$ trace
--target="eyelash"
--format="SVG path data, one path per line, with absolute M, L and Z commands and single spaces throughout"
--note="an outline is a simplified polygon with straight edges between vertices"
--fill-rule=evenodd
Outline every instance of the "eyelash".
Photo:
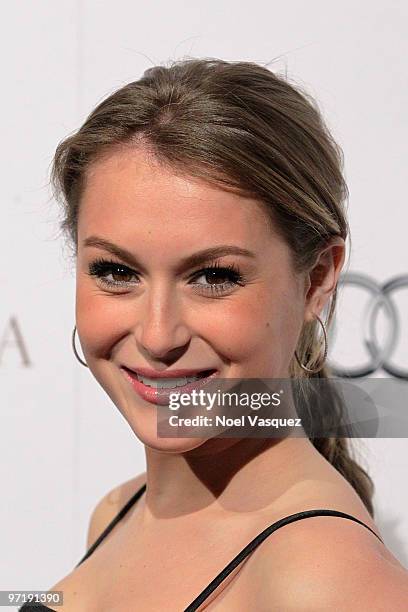
M 207 275 L 211 272 L 216 271 L 224 273 L 230 280 L 225 283 L 215 285 L 207 284 L 207 286 L 201 286 L 201 284 L 197 284 L 203 291 L 218 295 L 227 291 L 235 286 L 244 286 L 244 279 L 239 270 L 234 264 L 221 265 L 216 261 L 210 263 L 210 265 L 194 273 L 193 278 L 197 278 L 203 275 Z M 130 282 L 124 281 L 109 281 L 103 276 L 109 273 L 113 273 L 118 274 L 118 268 L 127 275 L 138 275 L 132 269 L 117 261 L 100 258 L 90 263 L 87 274 L 92 277 L 96 277 L 101 284 L 110 289 L 123 287 L 127 288 Z

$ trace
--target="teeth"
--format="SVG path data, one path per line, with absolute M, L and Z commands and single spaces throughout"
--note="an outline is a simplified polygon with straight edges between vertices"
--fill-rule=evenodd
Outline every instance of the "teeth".
M 147 386 L 157 388 L 173 388 L 183 386 L 189 383 L 197 380 L 203 377 L 198 375 L 194 376 L 179 378 L 153 379 L 146 377 L 137 374 L 137 379 Z

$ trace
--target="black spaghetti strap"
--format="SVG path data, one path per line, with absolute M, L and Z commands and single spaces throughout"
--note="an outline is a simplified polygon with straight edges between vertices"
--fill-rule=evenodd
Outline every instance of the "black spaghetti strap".
M 97 547 L 108 534 L 114 527 L 124 516 L 129 510 L 136 502 L 146 489 L 146 482 L 128 501 L 118 513 L 112 520 L 85 554 L 75 567 L 77 567 L 87 558 L 92 554 Z
M 269 526 L 259 534 L 246 546 L 237 554 L 234 558 L 187 607 L 183 612 L 195 612 L 208 597 L 235 568 L 272 533 L 281 527 L 285 525 L 298 520 L 315 516 L 336 516 L 352 520 L 360 524 L 365 527 L 370 531 L 384 544 L 383 540 L 367 525 L 352 515 L 340 511 L 329 509 L 313 509 L 292 514 L 281 519 Z M 106 536 L 128 511 L 140 497 L 147 487 L 145 483 L 130 499 L 109 524 L 95 542 L 89 549 L 76 567 L 82 563 L 95 549 Z M 34 609 L 43 612 L 56 612 L 46 606 L 33 606 L 26 602 L 19 610 L 23 610 L 28 612 Z
M 87 558 L 93 553 L 96 548 L 114 527 L 124 516 L 140 497 L 146 489 L 146 483 L 138 490 L 134 494 L 122 508 L 96 540 L 75 567 L 77 567 Z M 20 608 L 18 612 L 41 612 L 54 612 L 56 611 L 44 605 L 31 605 L 27 603 Z
M 328 516 L 337 516 L 353 520 L 359 523 L 368 529 L 383 543 L 382 539 L 367 525 L 353 516 L 343 512 L 329 509 L 314 509 L 299 512 L 280 519 L 267 528 L 259 534 L 243 549 L 236 556 L 210 583 L 183 612 L 195 612 L 204 601 L 235 568 L 258 546 L 273 532 L 281 527 L 294 521 L 319 515 Z

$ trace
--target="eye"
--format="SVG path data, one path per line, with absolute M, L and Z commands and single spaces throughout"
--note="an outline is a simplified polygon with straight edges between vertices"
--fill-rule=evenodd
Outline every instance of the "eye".
M 218 294 L 226 293 L 235 287 L 244 285 L 244 279 L 239 270 L 234 264 L 222 266 L 217 262 L 214 262 L 209 266 L 196 272 L 193 277 L 194 282 L 189 283 L 200 291 L 213 294 Z M 109 260 L 101 258 L 90 263 L 87 274 L 97 278 L 99 283 L 109 289 L 126 289 L 139 283 L 136 281 L 131 281 L 132 277 L 137 277 L 137 273 L 127 266 L 118 261 Z M 196 281 L 204 276 L 207 282 L 202 283 Z
M 194 282 L 192 284 L 198 287 L 202 290 L 218 294 L 226 292 L 237 286 L 244 286 L 244 280 L 238 269 L 233 264 L 222 266 L 216 261 L 214 264 L 201 270 L 194 275 L 195 280 L 202 277 L 211 282 L 203 283 Z M 224 281 L 220 283 L 220 279 L 224 279 Z
M 109 288 L 128 287 L 134 284 L 129 281 L 131 277 L 137 276 L 135 272 L 123 264 L 117 261 L 102 259 L 98 259 L 90 263 L 88 274 L 97 278 L 99 282 Z M 110 274 L 112 280 L 107 278 Z

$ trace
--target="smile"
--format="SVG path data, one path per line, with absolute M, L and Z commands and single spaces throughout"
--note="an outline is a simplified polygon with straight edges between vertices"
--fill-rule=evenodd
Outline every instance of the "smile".
M 199 374 L 183 377 L 151 378 L 139 374 L 121 365 L 120 369 L 129 383 L 130 383 L 133 389 L 141 398 L 150 403 L 163 406 L 168 405 L 171 393 L 189 393 L 205 386 L 214 378 L 218 375 L 218 370 L 208 370 L 197 373 Z
M 136 373 L 136 378 L 140 381 L 145 385 L 154 388 L 175 388 L 182 387 L 189 383 L 193 382 L 202 378 L 206 377 L 209 371 L 206 371 L 194 376 L 175 378 L 149 378 Z

